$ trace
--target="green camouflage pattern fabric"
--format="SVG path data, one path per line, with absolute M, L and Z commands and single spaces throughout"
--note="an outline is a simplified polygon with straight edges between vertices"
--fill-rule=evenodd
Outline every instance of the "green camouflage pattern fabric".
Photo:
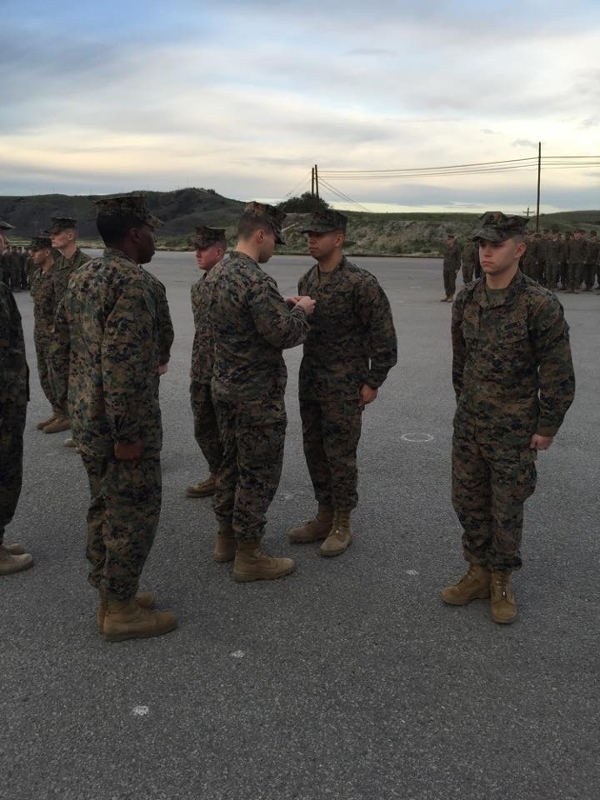
M 560 238 L 556 237 L 552 237 L 549 241 L 547 246 L 546 261 L 546 281 L 548 288 L 552 289 L 556 288 L 558 282 L 560 277 L 560 270 L 563 259 L 564 244 Z
M 223 452 L 223 459 L 217 478 L 213 507 L 220 523 L 232 526 L 238 540 L 257 540 L 261 538 L 266 522 L 266 513 L 278 486 L 281 472 L 286 422 L 284 399 L 287 376 L 282 350 L 301 344 L 309 331 L 305 312 L 299 307 L 289 309 L 278 290 L 276 282 L 249 256 L 233 250 L 229 258 L 213 267 L 205 278 L 210 296 L 210 321 L 215 343 L 215 359 L 211 389 Z
M 567 326 L 561 305 L 554 295 L 518 271 L 503 297 L 488 299 L 483 278 L 462 289 L 454 302 L 452 318 L 453 363 L 452 374 L 457 403 L 454 425 L 455 435 L 485 443 L 503 442 L 503 446 L 526 449 L 534 432 L 544 436 L 555 436 L 574 397 L 575 381 Z
M 78 224 L 77 220 L 72 217 L 60 217 L 56 216 L 51 218 L 50 222 L 49 233 L 58 233 L 65 230 L 76 229 Z
M 138 461 L 120 461 L 113 457 L 99 458 L 82 453 L 82 460 L 88 477 L 91 501 L 87 516 L 87 534 L 86 555 L 89 565 L 88 580 L 92 587 L 102 592 L 108 600 L 130 601 L 137 594 L 140 576 L 153 543 L 159 522 L 161 507 L 162 479 L 160 461 L 157 456 L 144 458 Z
M 151 213 L 148 207 L 145 193 L 137 192 L 138 193 L 123 194 L 103 197 L 94 201 L 98 215 L 116 215 L 120 217 L 129 216 L 136 218 L 141 222 L 148 225 L 153 228 L 157 228 L 163 225 L 162 221 Z
M 32 273 L 30 291 L 33 299 L 34 331 L 34 342 L 36 354 L 38 373 L 41 387 L 52 408 L 54 413 L 60 413 L 61 409 L 56 398 L 51 369 L 50 356 L 51 348 L 54 336 L 53 332 L 56 303 L 54 294 L 53 267 L 45 272 L 39 267 Z
M 536 484 L 535 451 L 527 447 L 522 450 L 502 446 L 502 443 L 484 443 L 454 435 L 452 447 L 452 503 L 463 529 L 462 542 L 464 555 L 467 561 L 481 565 L 493 570 L 509 570 L 518 569 L 523 565 L 520 550 L 523 525 L 523 504 L 534 492 Z
M 305 342 L 299 380 L 302 386 L 310 387 L 310 391 L 320 397 L 343 396 L 347 398 L 358 398 L 360 389 L 364 383 L 378 389 L 383 384 L 389 371 L 397 362 L 397 342 L 389 300 L 374 275 L 352 263 L 344 256 L 338 266 L 328 276 L 326 282 L 321 283 L 318 265 L 314 265 L 298 282 L 299 295 L 307 295 L 318 301 L 310 320 L 310 330 Z
M 159 343 L 159 362 L 161 366 L 168 364 L 170 357 L 171 349 L 174 339 L 174 329 L 171 318 L 169 305 L 165 286 L 158 278 L 142 266 L 140 268 L 144 274 L 153 285 L 157 304 Z
M 475 266 L 477 258 L 477 254 L 478 246 L 471 240 L 467 238 L 462 251 L 462 271 L 463 281 L 465 284 L 471 282 L 473 279 Z
M 131 444 L 141 439 L 143 443 L 143 458 L 157 457 L 163 444 L 159 400 L 159 369 L 161 354 L 161 304 L 164 300 L 157 291 L 156 281 L 150 279 L 147 272 L 119 250 L 107 248 L 102 256 L 89 262 L 74 273 L 56 316 L 52 360 L 59 402 L 67 395 L 73 435 L 83 453 L 102 458 L 112 455 L 115 443 Z
M 526 218 L 515 215 L 506 215 L 502 212 L 498 211 L 491 211 L 483 214 L 480 218 L 480 222 L 478 227 L 471 237 L 473 241 L 483 240 L 497 243 L 505 241 L 516 236 L 522 236 L 526 234 L 528 221 Z
M 22 486 L 23 436 L 26 417 L 26 409 L 29 393 L 28 368 L 20 313 L 11 292 L 4 282 L 0 282 L 0 545 L 3 540 L 4 531 L 14 516 Z
M 282 228 L 286 215 L 285 211 L 270 205 L 253 201 L 245 207 L 242 217 L 253 217 L 262 221 L 274 231 L 276 244 L 285 245 L 285 241 L 282 234 Z
M 576 239 L 574 238 L 570 240 L 568 254 L 567 277 L 567 285 L 570 290 L 574 290 L 579 288 L 583 279 L 584 267 L 586 259 L 587 245 L 587 240 L 583 237 Z
M 77 248 L 73 255 L 69 259 L 59 253 L 55 259 L 54 266 L 52 272 L 54 288 L 55 302 L 55 312 L 66 291 L 70 277 L 74 271 L 84 264 L 90 261 L 92 257 Z
M 214 228 L 203 225 L 197 227 L 191 239 L 193 245 L 197 248 L 201 250 L 205 249 L 226 239 L 224 228 Z
M 219 469 L 223 455 L 215 409 L 212 400 L 211 384 L 214 359 L 214 343 L 209 316 L 210 301 L 205 272 L 191 288 L 191 300 L 195 331 L 192 352 L 190 376 L 190 398 L 194 422 L 194 436 L 208 464 L 211 474 L 215 474 Z
M 357 447 L 361 433 L 362 413 L 358 405 L 360 389 L 365 384 L 379 389 L 397 360 L 397 341 L 390 304 L 375 276 L 344 258 L 322 283 L 318 265 L 314 265 L 299 281 L 298 294 L 311 296 L 317 302 L 310 320 L 310 331 L 305 342 L 299 377 L 299 393 L 304 452 L 317 502 L 339 510 L 350 510 L 357 506 Z
M 348 220 L 346 216 L 340 212 L 333 209 L 322 209 L 313 213 L 303 228 L 302 233 L 306 234 L 311 232 L 320 233 L 339 231 L 346 233 Z
M 308 332 L 308 322 L 303 310 L 297 306 L 290 311 L 278 290 L 276 281 L 247 255 L 233 250 L 228 259 L 220 262 L 205 276 L 210 296 L 210 311 L 209 318 L 215 342 L 215 358 L 213 376 L 213 384 L 220 393 L 239 401 L 260 397 L 285 387 L 287 380 L 287 371 L 281 351 L 303 343 Z

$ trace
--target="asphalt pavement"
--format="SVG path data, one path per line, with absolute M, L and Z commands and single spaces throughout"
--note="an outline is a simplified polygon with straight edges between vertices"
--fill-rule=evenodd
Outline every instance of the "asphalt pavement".
M 33 570 L 0 579 L 0 799 L 5 800 L 403 800 L 594 800 L 600 796 L 599 611 L 599 367 L 600 295 L 561 295 L 571 330 L 577 381 L 577 397 L 552 448 L 538 457 L 538 490 L 526 506 L 522 570 L 514 578 L 520 614 L 512 626 L 494 625 L 486 600 L 459 609 L 443 606 L 439 590 L 464 572 L 459 526 L 450 503 L 450 443 L 454 399 L 451 385 L 450 304 L 443 304 L 440 260 L 356 258 L 379 278 L 392 303 L 399 341 L 399 360 L 376 400 L 365 412 L 359 455 L 360 503 L 354 515 L 355 542 L 340 559 L 320 559 L 317 545 L 291 546 L 285 530 L 310 517 L 315 508 L 303 455 L 296 389 L 301 349 L 287 351 L 289 425 L 282 482 L 268 515 L 265 549 L 295 558 L 296 572 L 282 581 L 235 584 L 230 567 L 211 560 L 216 528 L 209 500 L 185 498 L 185 486 L 206 476 L 206 465 L 194 439 L 187 384 L 193 332 L 189 293 L 198 273 L 192 253 L 158 253 L 149 267 L 167 286 L 176 335 L 169 372 L 162 378 L 164 500 L 159 532 L 141 583 L 157 593 L 158 606 L 178 613 L 179 630 L 158 639 L 107 644 L 96 631 L 96 596 L 87 583 L 84 547 L 88 488 L 79 456 L 62 445 L 67 434 L 44 435 L 33 424 L 49 411 L 37 380 L 32 334 L 32 298 L 18 294 L 33 380 L 25 442 L 24 484 L 18 511 L 5 540 L 22 542 L 36 559 Z M 293 293 L 308 258 L 275 256 L 268 266 L 284 294 Z

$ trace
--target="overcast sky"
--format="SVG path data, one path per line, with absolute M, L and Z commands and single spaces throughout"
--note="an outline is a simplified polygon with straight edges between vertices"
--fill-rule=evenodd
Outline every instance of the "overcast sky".
M 209 188 L 234 199 L 276 200 L 310 189 L 310 167 L 317 163 L 320 171 L 405 169 L 537 157 L 537 143 L 541 140 L 544 156 L 596 156 L 596 165 L 582 169 L 543 169 L 542 210 L 600 208 L 600 0 L 527 0 L 483 3 L 478 0 L 300 0 L 295 2 L 258 0 L 104 0 L 100 2 L 1 0 L 0 9 L 0 194 L 109 193 L 139 189 L 169 190 L 191 186 Z M 531 169 L 490 175 L 343 181 L 328 175 L 330 185 L 372 210 L 394 206 L 419 210 L 483 210 L 494 207 L 519 212 L 536 203 L 536 170 Z M 322 186 L 323 196 L 342 208 L 332 191 Z

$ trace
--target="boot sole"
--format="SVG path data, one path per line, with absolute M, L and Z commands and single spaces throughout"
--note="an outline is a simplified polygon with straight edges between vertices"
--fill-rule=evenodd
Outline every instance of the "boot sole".
M 326 534 L 304 538 L 299 538 L 295 537 L 293 538 L 291 534 L 288 534 L 288 539 L 291 544 L 304 544 L 313 543 L 319 541 L 324 541 L 327 537 L 328 533 L 324 533 Z
M 220 556 L 214 555 L 214 561 L 218 563 L 228 563 L 234 560 L 235 560 L 235 552 L 233 555 L 229 556 Z
M 0 576 L 3 576 L 15 574 L 28 570 L 34 566 L 34 561 L 32 561 L 23 566 L 21 566 L 17 569 L 11 569 L 7 571 L 0 570 Z
M 127 632 L 111 634 L 104 632 L 104 640 L 111 642 L 118 642 L 130 639 L 137 639 L 154 638 L 171 632 L 178 627 L 176 620 L 173 625 L 151 632 Z
M 492 613 L 492 619 L 495 623 L 500 624 L 510 624 L 514 622 L 517 616 L 517 612 L 511 619 L 505 618 L 498 618 Z
M 475 595 L 467 600 L 462 601 L 449 599 L 445 598 L 442 593 L 440 596 L 443 602 L 449 605 L 458 606 L 463 606 L 467 605 L 474 600 L 479 599 L 488 599 L 490 596 L 490 591 L 485 592 L 480 592 L 479 594 Z
M 257 580 L 273 580 L 285 577 L 294 571 L 294 565 L 286 571 L 271 575 L 260 575 L 239 573 L 233 572 L 233 579 L 237 582 L 249 582 Z
M 190 498 L 194 498 L 194 499 L 213 496 L 215 493 L 215 489 L 202 492 L 191 492 L 186 489 L 186 496 Z

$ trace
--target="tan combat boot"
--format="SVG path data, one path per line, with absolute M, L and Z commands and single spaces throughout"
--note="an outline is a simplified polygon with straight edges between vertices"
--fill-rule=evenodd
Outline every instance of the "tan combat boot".
M 56 420 L 56 415 L 52 413 L 52 416 L 45 420 L 41 421 L 36 424 L 36 428 L 39 430 L 42 430 L 48 425 Z
M 103 629 L 104 638 L 110 641 L 121 641 L 132 638 L 148 638 L 163 635 L 177 628 L 177 617 L 171 612 L 161 612 L 143 608 L 133 599 L 125 601 L 107 601 Z
M 491 572 L 491 611 L 493 620 L 497 623 L 502 624 L 509 624 L 513 622 L 517 615 L 517 608 L 515 596 L 510 582 L 511 574 L 511 570 L 503 570 Z
M 213 495 L 216 487 L 216 476 L 211 473 L 208 478 L 201 482 L 188 486 L 186 491 L 186 495 L 193 498 L 206 497 Z
M 319 549 L 321 555 L 327 557 L 333 557 L 343 554 L 352 542 L 352 535 L 350 518 L 351 512 L 347 510 L 334 511 L 334 516 L 331 529 L 326 538 Z
M 303 526 L 294 528 L 289 531 L 288 535 L 290 543 L 307 543 L 322 540 L 326 538 L 331 529 L 333 521 L 333 510 L 327 506 L 319 505 L 316 518 L 306 522 Z
M 16 554 L 11 551 L 11 546 L 6 547 L 0 544 L 0 575 L 7 575 L 16 573 L 27 569 L 33 566 L 33 558 L 31 554 L 21 553 Z
M 63 443 L 64 446 L 68 448 L 77 449 L 77 444 L 75 440 L 73 438 L 69 437 Z
M 69 418 L 61 415 L 56 417 L 53 422 L 50 423 L 43 428 L 43 432 L 47 434 L 62 432 L 71 429 L 71 424 Z
M 155 597 L 153 593 L 149 592 L 140 592 L 133 601 L 143 608 L 148 609 L 153 609 L 155 602 Z M 104 622 L 106 613 L 107 603 L 105 598 L 102 592 L 100 592 L 100 602 L 98 606 L 97 613 L 98 628 L 101 635 L 104 631 Z
M 451 303 L 453 303 L 454 299 L 454 294 L 450 295 L 446 298 L 446 302 Z
M 485 567 L 479 564 L 471 563 L 467 572 L 455 585 L 444 588 L 441 593 L 441 597 L 444 602 L 453 605 L 465 605 L 475 599 L 483 599 L 490 596 L 490 590 L 491 572 Z
M 232 561 L 236 557 L 237 543 L 232 526 L 229 524 L 221 522 L 219 528 L 214 550 L 214 560 L 220 563 L 224 563 Z
M 12 555 L 22 555 L 26 553 L 23 548 L 20 544 L 16 543 L 9 544 L 3 543 L 2 547 Z
M 291 573 L 295 567 L 292 559 L 274 557 L 264 553 L 261 549 L 259 541 L 252 540 L 238 542 L 233 568 L 233 577 L 236 582 L 277 579 L 283 577 Z

